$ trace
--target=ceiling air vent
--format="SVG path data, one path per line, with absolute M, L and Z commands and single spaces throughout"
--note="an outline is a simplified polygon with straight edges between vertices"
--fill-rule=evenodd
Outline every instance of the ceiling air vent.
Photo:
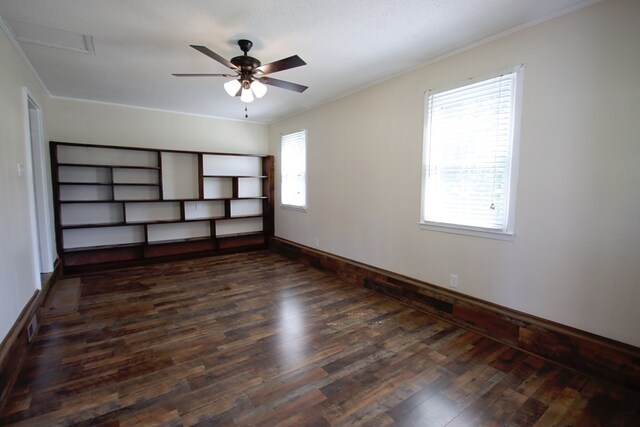
M 18 42 L 50 47 L 88 54 L 95 55 L 93 36 L 43 27 L 38 25 L 30 24 L 14 21 L 6 20 L 15 38 Z

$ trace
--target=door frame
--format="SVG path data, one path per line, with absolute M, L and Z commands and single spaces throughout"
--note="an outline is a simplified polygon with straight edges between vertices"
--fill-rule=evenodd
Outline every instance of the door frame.
M 39 274 L 53 272 L 54 258 L 52 241 L 51 214 L 51 195 L 49 182 L 48 155 L 45 143 L 42 110 L 41 105 L 27 87 L 23 87 L 24 111 L 24 122 L 28 171 L 26 172 L 30 217 L 32 228 L 32 245 L 34 265 L 36 269 L 37 282 L 40 286 L 40 279 Z

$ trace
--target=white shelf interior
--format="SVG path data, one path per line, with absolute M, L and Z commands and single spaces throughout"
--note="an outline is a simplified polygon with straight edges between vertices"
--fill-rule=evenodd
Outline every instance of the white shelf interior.
M 206 199 L 227 198 L 231 198 L 233 194 L 233 187 L 232 178 L 204 178 L 204 198 Z
M 238 178 L 238 197 L 259 197 L 263 196 L 262 191 L 262 179 L 256 178 Z
M 225 213 L 224 201 L 191 201 L 189 202 L 185 202 L 185 219 L 189 220 L 196 219 L 202 219 L 224 217 Z
M 262 200 L 256 199 L 258 200 L 231 200 L 230 205 L 231 210 L 230 215 L 231 217 L 238 216 L 259 215 L 263 213 L 262 208 Z
M 164 224 L 156 224 L 148 225 L 148 238 L 149 242 L 158 242 L 170 240 L 176 240 L 206 237 L 210 237 L 210 223 L 207 221 L 203 221 L 199 222 L 180 223 Z
M 125 206 L 127 222 L 146 222 L 180 220 L 180 202 L 155 202 L 153 203 L 126 203 Z
M 159 200 L 159 187 L 145 186 L 114 186 L 114 200 Z
M 100 165 L 117 165 L 128 166 L 151 167 L 157 167 L 157 153 L 152 151 L 146 151 L 117 149 L 97 147 L 89 147 L 58 145 L 58 163 L 70 163 Z
M 96 228 L 70 229 L 63 230 L 64 249 L 68 249 L 88 247 L 139 243 L 144 242 L 144 226 L 118 226 L 120 227 Z
M 170 153 L 162 152 L 162 186 L 164 199 L 191 199 L 198 198 L 198 157 L 196 154 L 182 153 Z
M 221 155 L 205 155 L 203 157 L 203 175 L 245 176 L 258 176 L 262 175 L 262 162 L 260 157 L 252 157 Z
M 119 223 L 123 222 L 123 216 L 122 205 L 119 203 L 90 203 L 84 204 L 81 203 L 77 204 L 61 204 L 61 225 L 68 225 L 101 224 L 110 223 Z
M 58 171 L 59 175 L 59 183 L 70 182 L 104 183 L 107 184 L 111 182 L 111 173 L 109 168 L 80 167 L 76 166 L 60 166 Z
M 120 183 L 128 183 L 151 184 L 159 184 L 159 171 L 150 169 L 140 169 L 118 168 L 113 168 L 113 183 L 117 184 Z
M 243 233 L 258 232 L 263 230 L 263 223 L 262 218 L 246 218 L 242 219 L 235 219 L 216 221 L 216 236 L 219 237 Z
M 71 201 L 80 200 L 84 201 L 111 200 L 112 195 L 110 186 L 90 185 L 60 185 L 60 201 Z

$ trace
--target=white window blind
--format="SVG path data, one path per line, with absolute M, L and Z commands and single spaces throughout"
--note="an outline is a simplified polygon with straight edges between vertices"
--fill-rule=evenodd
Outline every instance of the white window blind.
M 476 229 L 501 233 L 512 233 L 512 216 L 511 207 L 514 142 L 514 130 L 516 122 L 516 94 L 518 72 L 514 71 L 509 73 L 445 91 L 427 93 L 425 117 L 425 132 L 422 222 L 426 224 L 450 226 L 456 228 Z
M 281 203 L 282 205 L 306 208 L 306 129 L 300 131 L 288 134 L 282 136 L 281 145 Z

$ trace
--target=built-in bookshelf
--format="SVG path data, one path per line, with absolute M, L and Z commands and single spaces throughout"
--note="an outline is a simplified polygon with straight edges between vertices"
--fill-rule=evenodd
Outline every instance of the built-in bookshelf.
M 159 260 L 170 257 L 225 253 L 266 247 L 273 232 L 273 156 L 267 156 L 151 149 L 56 142 L 51 141 L 50 146 L 57 247 L 58 254 L 66 271 L 99 265 L 147 260 Z

